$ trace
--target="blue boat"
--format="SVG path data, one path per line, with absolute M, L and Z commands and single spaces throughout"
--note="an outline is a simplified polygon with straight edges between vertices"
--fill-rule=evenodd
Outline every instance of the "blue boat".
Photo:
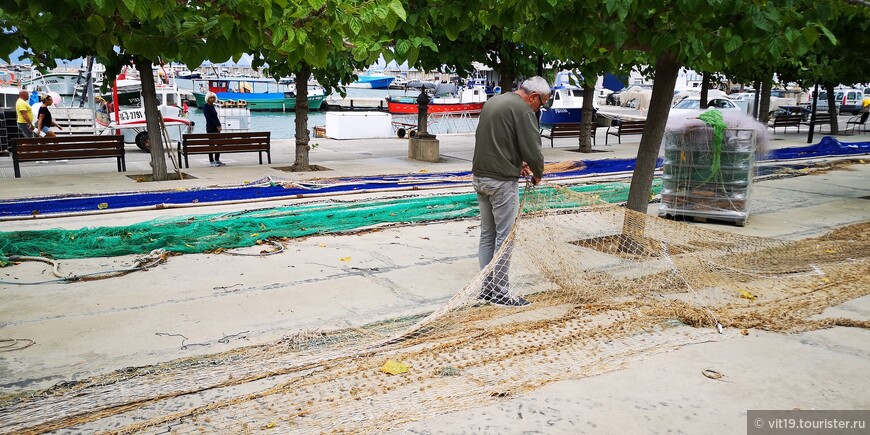
M 555 84 L 552 90 L 548 106 L 541 111 L 539 122 L 542 126 L 548 126 L 558 123 L 581 123 L 583 100 L 583 89 L 573 84 L 579 82 L 570 72 L 563 71 L 558 73 L 556 77 Z M 597 104 L 593 101 L 593 110 L 597 110 Z
M 358 80 L 350 84 L 346 85 L 346 87 L 351 88 L 380 89 L 387 89 L 395 79 L 394 77 L 381 73 L 368 73 L 370 74 L 359 75 Z

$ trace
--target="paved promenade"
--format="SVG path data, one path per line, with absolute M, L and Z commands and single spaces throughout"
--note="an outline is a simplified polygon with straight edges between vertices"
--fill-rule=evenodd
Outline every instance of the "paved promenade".
M 476 274 L 477 219 L 392 228 L 364 234 L 315 236 L 290 242 L 283 254 L 266 257 L 238 257 L 216 254 L 191 254 L 174 257 L 156 269 L 102 281 L 0 287 L 0 338 L 34 339 L 35 345 L 20 351 L 0 353 L 0 394 L 38 388 L 128 367 L 229 350 L 239 346 L 271 342 L 298 331 L 350 327 L 391 315 L 423 312 L 440 306 Z M 747 409 L 870 409 L 870 330 L 842 327 L 798 334 L 778 334 L 752 330 L 748 336 L 688 346 L 651 357 L 605 375 L 544 385 L 530 394 L 413 423 L 407 433 L 745 433 Z M 473 135 L 442 135 L 439 164 L 408 160 L 406 139 L 346 140 L 312 139 L 311 163 L 329 170 L 301 173 L 279 170 L 293 163 L 293 141 L 274 142 L 271 165 L 258 165 L 256 153 L 222 155 L 227 167 L 209 168 L 206 156 L 191 157 L 191 168 L 182 171 L 195 179 L 154 183 L 137 182 L 134 175 L 150 173 L 148 155 L 128 145 L 127 173 L 117 173 L 112 159 L 26 165 L 21 179 L 13 179 L 11 158 L 0 156 L 0 199 L 76 193 L 100 193 L 174 189 L 235 184 L 271 177 L 292 180 L 373 175 L 470 170 L 473 148 Z M 795 239 L 821 235 L 835 228 L 870 220 L 870 165 L 860 163 L 812 175 L 756 182 L 751 199 L 752 214 L 746 227 L 691 223 L 744 234 Z M 131 224 L 157 218 L 287 205 L 299 202 L 285 199 L 268 202 L 0 222 L 0 231 Z M 544 147 L 546 162 L 635 157 L 640 136 L 623 137 L 623 144 L 604 145 L 604 132 L 600 129 L 594 153 L 576 153 L 577 138 L 556 139 L 554 148 Z M 64 260 L 63 269 L 78 273 L 116 268 L 133 261 L 130 257 Z M 45 264 L 27 263 L 0 270 L 3 280 L 40 281 L 51 275 Z M 831 308 L 821 315 L 870 320 L 870 296 Z M 772 135 L 771 147 L 806 146 L 806 131 Z M 870 142 L 870 134 L 837 137 L 844 142 Z M 726 376 L 712 381 L 700 373 L 711 368 Z M 453 187 L 449 191 L 470 192 L 470 187 Z M 353 199 L 379 196 L 363 194 L 344 197 Z

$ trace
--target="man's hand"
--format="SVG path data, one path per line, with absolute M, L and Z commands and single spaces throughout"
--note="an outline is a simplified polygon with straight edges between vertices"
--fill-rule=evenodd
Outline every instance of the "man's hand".
M 533 185 L 538 185 L 541 179 L 537 177 L 533 176 L 532 175 L 531 180 Z
M 521 169 L 520 175 L 524 177 L 527 177 L 533 174 L 530 168 L 526 162 L 523 162 Z

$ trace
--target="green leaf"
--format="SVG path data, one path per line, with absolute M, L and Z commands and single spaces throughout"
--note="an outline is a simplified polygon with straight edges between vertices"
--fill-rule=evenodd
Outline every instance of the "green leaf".
M 419 51 L 415 46 L 414 48 L 413 46 L 409 48 L 407 55 L 407 60 L 410 66 L 416 63 L 418 59 L 419 55 Z
M 349 22 L 349 26 L 354 35 L 358 35 L 360 32 L 362 28 L 362 24 L 359 18 L 355 17 L 352 17 Z
M 99 15 L 94 14 L 87 17 L 87 22 L 90 28 L 90 33 L 98 34 L 105 29 L 105 22 L 103 18 Z
M 818 30 L 813 27 L 806 27 L 801 30 L 802 35 L 809 45 L 815 44 L 818 39 L 819 35 Z
M 308 3 L 314 11 L 318 10 L 324 6 L 326 5 L 326 0 L 308 0 Z
M 285 36 L 286 36 L 284 28 L 280 26 L 275 26 L 272 31 L 272 44 L 275 46 L 280 46 L 283 44 Z
M 406 40 L 400 40 L 396 45 L 396 53 L 400 55 L 405 55 L 410 47 L 411 47 L 411 45 L 410 41 Z
M 449 23 L 445 23 L 444 30 L 447 37 L 450 41 L 456 41 L 459 36 L 459 29 L 457 25 Z
M 397 15 L 399 19 L 405 21 L 407 18 L 406 12 L 400 0 L 392 0 L 389 5 L 390 10 L 391 10 Z
M 235 25 L 234 20 L 229 16 L 223 15 L 218 18 L 218 23 L 220 27 L 223 36 L 228 39 L 232 36 Z
M 837 43 L 837 39 L 830 31 L 826 26 L 820 24 L 819 26 L 823 33 L 828 39 L 831 44 L 835 44 Z
M 123 3 L 128 10 L 134 14 L 136 13 L 137 1 L 138 0 L 123 0 Z
M 381 20 L 385 20 L 388 15 L 390 11 L 387 7 L 379 7 L 381 6 L 374 8 L 374 14 Z
M 742 46 L 743 40 L 739 35 L 733 35 L 725 41 L 724 47 L 727 53 L 733 52 L 737 50 Z

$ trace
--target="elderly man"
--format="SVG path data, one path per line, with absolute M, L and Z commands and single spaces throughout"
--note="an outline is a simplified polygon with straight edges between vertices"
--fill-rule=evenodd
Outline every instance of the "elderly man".
M 19 98 L 16 103 L 17 123 L 18 128 L 23 136 L 28 138 L 33 137 L 34 133 L 33 132 L 34 127 L 33 122 L 33 110 L 28 102 L 29 94 L 27 91 L 22 89 L 19 93 Z
M 543 175 L 544 163 L 541 147 L 538 120 L 536 114 L 550 97 L 550 86 L 543 77 L 533 77 L 523 82 L 517 91 L 496 96 L 487 101 L 481 112 L 476 133 L 472 170 L 474 187 L 477 194 L 481 219 L 481 236 L 479 246 L 479 264 L 482 269 L 488 265 L 504 243 L 514 224 L 519 211 L 518 180 L 520 176 L 531 176 L 532 183 L 537 184 Z M 521 297 L 510 293 L 508 276 L 511 246 L 507 246 L 503 255 L 494 266 L 492 273 L 485 278 L 479 299 L 499 305 L 518 307 L 529 305 L 528 301 Z

